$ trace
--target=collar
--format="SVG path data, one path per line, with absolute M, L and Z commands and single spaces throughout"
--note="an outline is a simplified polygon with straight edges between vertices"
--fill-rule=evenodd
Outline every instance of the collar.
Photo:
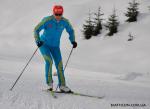
M 52 15 L 52 19 L 56 22 L 59 22 L 64 18 L 62 16 L 60 20 L 60 21 L 57 21 L 54 16 L 55 15 Z

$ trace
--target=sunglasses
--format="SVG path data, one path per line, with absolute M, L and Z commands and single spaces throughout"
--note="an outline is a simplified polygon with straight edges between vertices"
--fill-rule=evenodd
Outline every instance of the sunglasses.
M 55 14 L 55 16 L 62 16 L 62 14 Z

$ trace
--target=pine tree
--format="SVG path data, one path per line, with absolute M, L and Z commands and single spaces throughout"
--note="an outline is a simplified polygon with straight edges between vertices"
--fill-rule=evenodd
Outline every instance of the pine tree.
M 109 16 L 111 17 L 108 18 L 108 21 L 106 25 L 105 26 L 109 31 L 110 32 L 106 35 L 110 36 L 114 35 L 113 34 L 118 32 L 119 21 L 117 19 L 116 12 L 114 8 L 113 14 Z
M 101 13 L 101 7 L 99 7 L 98 10 L 98 12 L 93 14 L 95 15 L 94 22 L 93 21 L 94 25 L 93 35 L 96 36 L 101 33 L 102 27 L 102 20 L 104 20 L 100 17 L 105 14 Z
M 131 1 L 133 2 L 129 2 L 129 7 L 126 9 L 128 10 L 126 14 L 125 12 L 125 16 L 129 18 L 125 21 L 129 22 L 133 22 L 137 21 L 137 17 L 139 13 L 138 8 L 139 3 L 136 2 L 136 0 Z
M 83 30 L 84 38 L 86 39 L 90 39 L 92 37 L 93 31 L 93 26 L 91 18 L 91 14 L 89 10 L 89 13 L 88 20 L 84 21 L 87 23 L 85 24 L 83 24 Z
M 150 6 L 148 6 L 149 12 L 150 10 Z

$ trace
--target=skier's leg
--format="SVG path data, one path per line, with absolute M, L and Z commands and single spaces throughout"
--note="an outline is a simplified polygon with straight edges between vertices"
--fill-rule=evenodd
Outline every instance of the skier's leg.
M 40 51 L 45 61 L 45 73 L 46 81 L 47 85 L 52 87 L 53 80 L 52 77 L 52 65 L 53 63 L 51 55 L 50 50 L 47 45 L 44 44 L 44 45 L 40 47 Z
M 59 47 L 55 47 L 53 48 L 52 48 L 51 52 L 55 62 L 55 65 L 57 69 L 58 78 L 59 82 L 59 87 L 60 91 L 67 93 L 70 93 L 71 91 L 71 89 L 66 86 L 65 78 L 64 73 L 63 65 L 62 60 L 60 49 Z
M 62 58 L 61 54 L 60 49 L 59 47 L 53 47 L 53 49 L 51 51 L 53 57 L 55 62 L 55 64 L 57 71 L 58 78 L 59 82 L 59 86 L 65 86 L 66 85 L 64 73 L 63 67 Z

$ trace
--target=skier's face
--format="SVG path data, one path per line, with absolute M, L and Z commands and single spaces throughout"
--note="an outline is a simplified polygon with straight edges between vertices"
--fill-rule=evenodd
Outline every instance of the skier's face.
M 62 16 L 62 14 L 56 14 L 54 15 L 56 20 L 61 20 Z

